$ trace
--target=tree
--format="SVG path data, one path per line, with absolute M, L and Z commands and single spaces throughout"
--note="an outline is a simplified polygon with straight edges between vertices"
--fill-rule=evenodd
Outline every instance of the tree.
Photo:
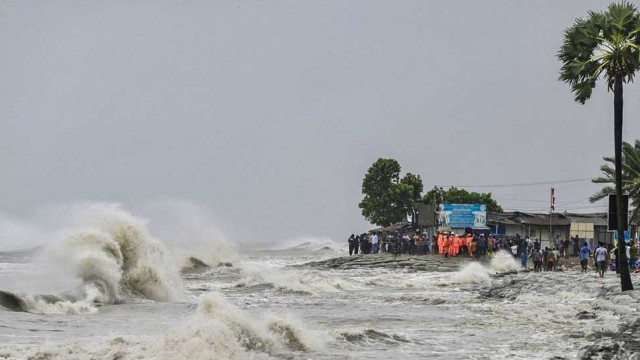
M 416 223 L 416 218 L 417 206 L 421 203 L 422 197 L 423 185 L 421 177 L 419 175 L 415 175 L 411 173 L 407 173 L 400 181 L 400 185 L 399 194 L 403 200 L 406 197 L 405 192 L 408 192 L 409 198 L 404 202 L 403 207 L 407 209 L 407 213 L 411 214 L 412 218 L 412 223 Z
M 631 216 L 633 220 L 640 221 L 640 140 L 636 140 L 634 146 L 624 141 L 622 145 L 622 191 L 628 194 L 634 208 Z M 606 163 L 600 167 L 603 175 L 592 180 L 593 183 L 602 184 L 615 184 L 615 169 L 611 166 L 615 164 L 615 159 L 611 157 L 603 157 Z M 595 194 L 590 197 L 590 201 L 593 203 L 603 199 L 615 193 L 615 187 L 610 186 L 606 186 Z
M 635 6 L 626 2 L 610 4 L 605 12 L 589 12 L 586 19 L 578 18 L 572 26 L 565 30 L 563 43 L 557 56 L 562 63 L 559 80 L 569 84 L 577 102 L 584 104 L 591 96 L 597 80 L 603 75 L 609 90 L 614 92 L 614 175 L 617 213 L 622 214 L 622 136 L 623 114 L 623 84 L 632 82 L 636 71 L 640 68 L 640 17 Z M 621 280 L 622 291 L 633 290 L 625 251 L 619 251 Z M 625 249 L 624 235 L 622 217 L 617 218 L 618 248 Z
M 428 204 L 431 203 L 438 205 L 443 203 L 464 204 L 485 204 L 488 211 L 497 212 L 502 212 L 503 210 L 493 198 L 491 193 L 484 193 L 470 192 L 464 189 L 459 189 L 455 187 L 452 187 L 445 191 L 442 187 L 435 187 L 426 193 L 423 198 L 423 202 Z
M 423 185 L 420 176 L 415 175 L 408 173 L 400 180 L 400 175 L 401 167 L 397 161 L 393 159 L 384 159 L 380 158 L 369 168 L 363 180 L 362 187 L 363 199 L 359 204 L 363 216 L 372 223 L 379 226 L 388 226 L 400 222 L 406 218 L 407 214 L 415 214 L 416 205 L 420 201 Z

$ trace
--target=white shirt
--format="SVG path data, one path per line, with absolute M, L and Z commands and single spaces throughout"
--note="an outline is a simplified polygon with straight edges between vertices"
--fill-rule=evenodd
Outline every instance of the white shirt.
M 378 242 L 378 236 L 374 234 L 371 239 L 371 244 L 377 244 Z
M 596 257 L 596 261 L 606 261 L 607 253 L 608 253 L 607 249 L 603 247 L 599 247 L 596 251 L 595 253 Z

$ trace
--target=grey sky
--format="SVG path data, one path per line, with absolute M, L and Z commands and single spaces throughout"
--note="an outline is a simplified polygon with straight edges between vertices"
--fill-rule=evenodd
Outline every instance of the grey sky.
M 0 3 L 0 164 L 0 212 L 20 218 L 43 206 L 84 200 L 121 202 L 130 206 L 168 199 L 186 199 L 205 205 L 230 236 L 242 240 L 283 240 L 303 235 L 341 237 L 368 228 L 357 207 L 363 174 L 378 157 L 395 157 L 404 169 L 421 175 L 427 190 L 434 185 L 500 184 L 581 178 L 597 175 L 602 155 L 613 153 L 613 97 L 601 83 L 585 107 L 574 102 L 568 86 L 557 81 L 559 64 L 555 57 L 564 29 L 590 9 L 604 9 L 608 1 L 152 1 L 68 2 L 4 1 Z M 528 187 L 472 189 L 493 192 L 505 208 L 529 210 L 547 208 L 549 185 Z M 597 210 L 585 200 L 598 187 L 585 182 L 556 185 L 559 210 Z M 633 140 L 639 132 L 638 84 L 625 87 L 625 140 Z

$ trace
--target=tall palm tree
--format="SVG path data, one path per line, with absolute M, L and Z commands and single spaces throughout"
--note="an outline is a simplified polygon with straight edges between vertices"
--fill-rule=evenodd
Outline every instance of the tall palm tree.
M 622 142 L 622 188 L 624 192 L 628 194 L 634 208 L 631 216 L 633 220 L 640 221 L 640 140 L 636 139 L 634 146 L 626 142 Z M 615 184 L 615 169 L 611 166 L 615 163 L 615 159 L 611 157 L 603 157 L 606 163 L 601 166 L 602 176 L 592 179 L 593 183 L 602 184 Z M 589 198 L 592 203 L 599 201 L 605 198 L 609 195 L 615 194 L 615 187 L 610 186 L 606 186 Z
M 587 17 L 577 19 L 573 25 L 565 31 L 563 44 L 557 56 L 562 63 L 559 80 L 569 84 L 577 102 L 584 104 L 590 97 L 598 79 L 602 75 L 607 83 L 608 89 L 614 93 L 614 161 L 615 169 L 614 173 L 617 215 L 622 213 L 622 135 L 623 113 L 623 84 L 632 82 L 636 71 L 640 68 L 640 17 L 635 6 L 626 2 L 610 4 L 605 12 L 589 12 Z M 625 251 L 617 251 L 620 261 L 621 285 L 623 290 L 633 290 Z M 625 249 L 622 216 L 617 216 L 618 249 Z

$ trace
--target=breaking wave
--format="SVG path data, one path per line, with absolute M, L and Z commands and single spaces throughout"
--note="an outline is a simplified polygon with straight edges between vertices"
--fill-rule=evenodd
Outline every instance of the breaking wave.
M 504 251 L 498 251 L 493 257 L 488 267 L 485 266 L 478 262 L 473 262 L 467 265 L 458 271 L 452 274 L 450 278 L 453 283 L 461 284 L 470 283 L 482 283 L 489 282 L 493 274 L 516 272 L 520 269 L 520 266 L 511 254 Z
M 197 314 L 190 323 L 171 332 L 166 336 L 162 349 L 158 355 L 159 359 L 187 358 L 196 360 L 217 358 L 232 359 L 241 359 L 254 358 L 255 353 L 267 356 L 292 351 L 303 351 L 316 350 L 322 346 L 317 335 L 307 331 L 302 327 L 291 321 L 272 316 L 264 320 L 259 320 L 234 306 L 223 297 L 217 294 L 207 294 L 200 298 Z
M 83 313 L 96 311 L 92 304 L 112 304 L 120 302 L 129 297 L 141 297 L 158 301 L 168 301 L 180 299 L 182 295 L 182 286 L 177 269 L 163 245 L 152 237 L 146 229 L 144 222 L 115 206 L 93 205 L 77 216 L 85 220 L 82 230 L 68 231 L 59 244 L 51 246 L 48 250 L 61 266 L 84 283 L 72 291 L 57 295 L 35 295 L 13 294 L 13 298 L 5 296 L 0 304 L 12 310 L 39 313 Z
M 511 254 L 505 251 L 497 251 L 491 261 L 490 265 L 490 269 L 495 273 L 515 272 L 520 269 L 520 265 Z

